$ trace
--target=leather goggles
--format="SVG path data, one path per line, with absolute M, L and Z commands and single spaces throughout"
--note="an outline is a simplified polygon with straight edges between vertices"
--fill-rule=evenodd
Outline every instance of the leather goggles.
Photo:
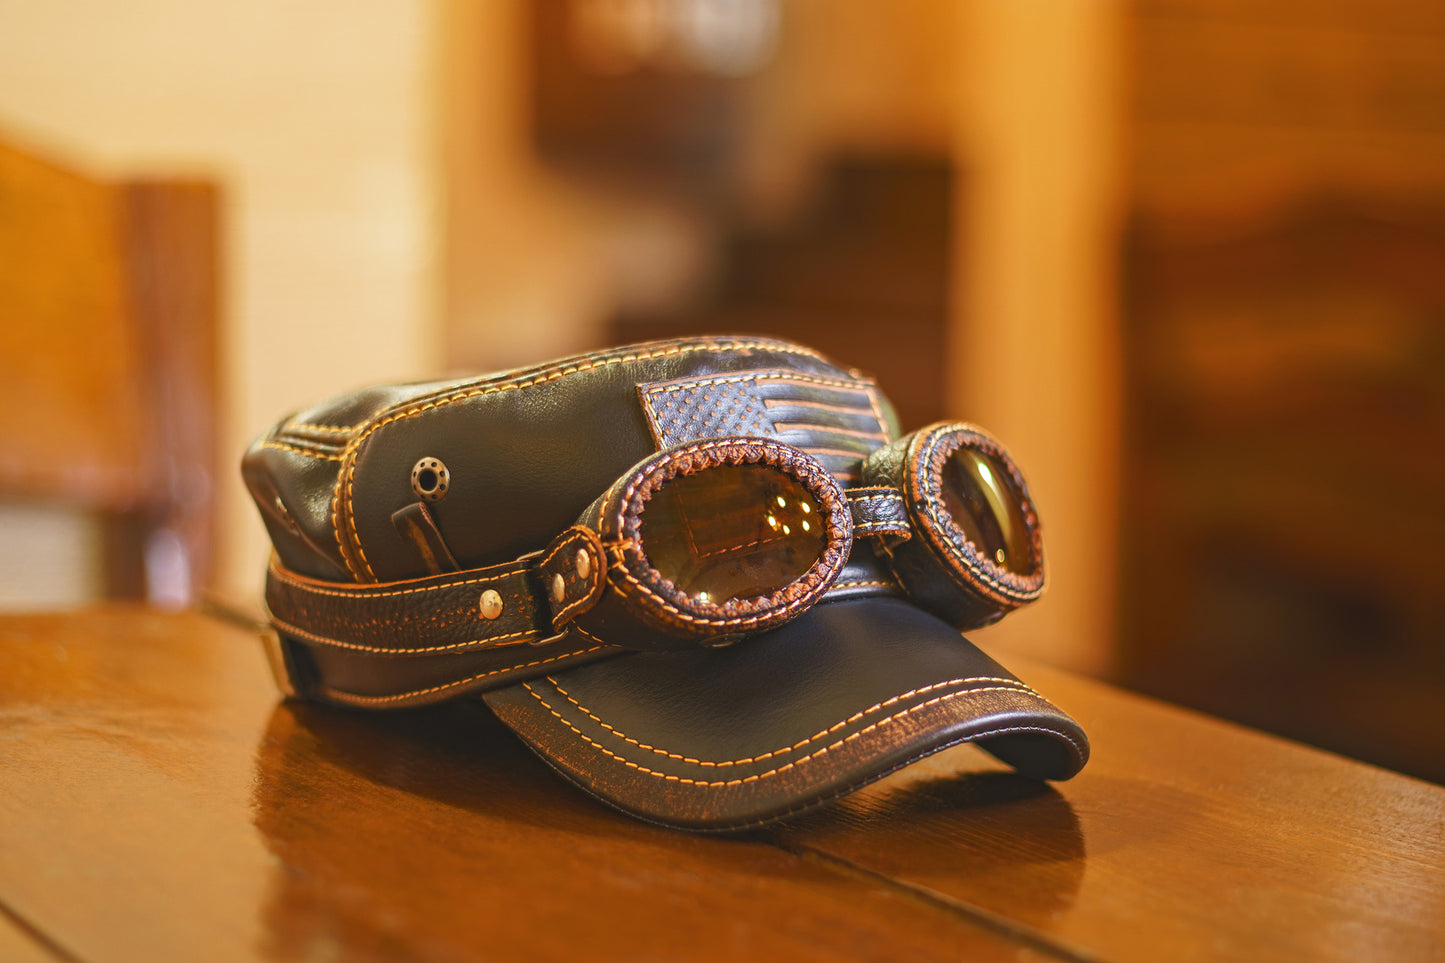
M 724 645 L 787 623 L 825 597 L 852 554 L 854 538 L 872 537 L 904 592 L 915 603 L 962 630 L 989 624 L 1040 594 L 1045 584 L 1040 529 L 1021 471 L 996 440 L 968 423 L 939 423 L 876 450 L 862 465 L 867 486 L 844 488 L 819 460 L 797 447 L 766 438 L 722 438 L 674 446 L 644 459 L 626 472 L 546 548 L 504 566 L 475 571 L 476 604 L 485 620 L 508 617 L 506 637 L 543 645 L 560 639 L 572 628 L 599 642 L 641 650 Z M 325 609 L 295 604 L 299 596 L 362 597 L 376 592 L 345 583 L 323 585 L 272 566 L 269 602 L 282 627 L 304 636 L 335 628 L 329 617 L 308 625 L 305 612 Z

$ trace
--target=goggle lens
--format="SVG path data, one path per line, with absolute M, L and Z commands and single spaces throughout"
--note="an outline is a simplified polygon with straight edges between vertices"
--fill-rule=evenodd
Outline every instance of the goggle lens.
M 1032 550 L 1031 535 L 1024 512 L 1025 497 L 1012 474 L 998 457 L 963 445 L 950 454 L 942 468 L 942 495 L 946 507 L 961 530 L 984 556 L 1001 568 L 1019 575 L 1031 575 L 1037 570 L 1037 561 Z
M 817 564 L 827 545 L 827 527 L 815 498 L 793 477 L 766 464 L 718 465 L 700 473 L 675 476 L 653 492 L 641 517 L 639 532 L 642 550 L 653 568 L 682 592 L 699 601 L 716 603 L 774 595 L 804 576 Z

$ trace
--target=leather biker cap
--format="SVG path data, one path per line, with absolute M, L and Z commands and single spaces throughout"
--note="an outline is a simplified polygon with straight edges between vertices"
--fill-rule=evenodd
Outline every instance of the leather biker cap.
M 901 438 L 889 404 L 870 379 L 797 344 L 743 337 L 682 339 L 628 346 L 468 380 L 373 387 L 283 419 L 248 450 L 242 472 L 276 549 L 267 577 L 268 655 L 282 691 L 293 697 L 376 711 L 478 696 L 555 770 L 601 800 L 643 820 L 694 830 L 741 829 L 810 809 L 934 752 L 967 740 L 1035 779 L 1068 779 L 1085 765 L 1089 743 L 1077 723 L 967 641 L 959 630 L 990 623 L 1043 591 L 1044 573 L 1039 521 L 1021 473 L 997 441 L 972 424 L 934 425 Z

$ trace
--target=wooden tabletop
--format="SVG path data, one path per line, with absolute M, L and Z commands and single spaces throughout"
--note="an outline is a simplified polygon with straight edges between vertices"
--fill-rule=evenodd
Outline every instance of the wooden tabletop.
M 463 703 L 383 716 L 278 702 L 252 633 L 211 615 L 118 608 L 76 614 L 0 618 L 0 960 L 353 959 L 492 960 L 690 959 L 1445 960 L 1445 789 L 1264 736 L 1010 657 L 1010 667 L 1078 718 L 1093 739 L 1094 757 L 1080 777 L 1056 786 L 1034 785 L 966 746 L 940 753 L 813 815 L 741 837 L 696 836 L 647 826 L 599 806 L 552 774 L 479 704 Z

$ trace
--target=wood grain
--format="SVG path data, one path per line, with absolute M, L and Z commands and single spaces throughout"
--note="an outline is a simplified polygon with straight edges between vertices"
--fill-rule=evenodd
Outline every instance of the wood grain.
M 742 837 L 706 837 L 662 830 L 613 813 L 556 778 L 480 705 L 465 702 L 388 715 L 278 703 L 251 634 L 212 617 L 115 608 L 74 615 L 0 618 L 0 958 L 407 958 L 430 960 L 648 958 L 1203 960 L 1439 960 L 1445 952 L 1445 789 L 1283 742 L 1034 665 L 1014 668 L 1077 715 L 1094 740 L 1094 759 L 1077 779 L 1049 788 L 1012 775 L 969 746 L 943 752 L 811 816 Z
M 997 653 L 1013 669 L 1076 717 L 1091 736 L 1095 755 L 1078 778 L 1043 788 L 1011 775 L 970 746 L 947 751 L 775 833 L 778 843 L 915 887 L 935 899 L 999 920 L 1069 955 L 1116 960 L 1336 960 L 1445 958 L 1445 789 L 1223 723 Z
M 857 878 L 759 841 L 696 836 L 654 828 L 613 813 L 566 786 L 476 703 L 384 716 L 276 703 L 259 649 L 247 632 L 202 616 L 113 609 L 73 616 L 0 619 L 0 902 L 78 959 L 381 958 L 439 959 L 718 958 L 860 959 L 939 958 L 1020 959 L 1027 951 L 1014 941 L 880 881 Z

